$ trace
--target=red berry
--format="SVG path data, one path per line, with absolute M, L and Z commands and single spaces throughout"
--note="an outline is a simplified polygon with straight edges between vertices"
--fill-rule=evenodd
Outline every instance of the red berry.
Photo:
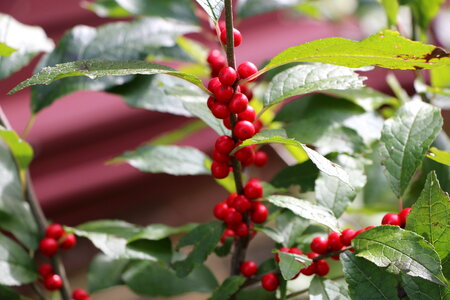
M 242 213 L 247 212 L 251 207 L 251 203 L 245 196 L 241 195 L 237 196 L 234 202 L 234 206 L 236 209 L 238 211 Z
M 228 118 L 223 119 L 223 123 L 226 128 L 231 130 L 232 129 L 230 117 L 226 117 Z
M 235 232 L 231 229 L 230 228 L 226 228 L 221 238 L 221 243 L 224 243 L 225 241 L 228 237 L 232 237 L 236 236 Z
M 237 236 L 242 237 L 246 237 L 248 235 L 249 231 L 248 225 L 246 223 L 242 222 L 236 227 L 235 232 Z
M 213 77 L 208 83 L 208 90 L 212 92 L 214 94 L 217 89 L 221 86 L 220 79 L 219 81 L 218 77 Z
M 251 219 L 255 224 L 260 224 L 265 222 L 268 216 L 268 210 L 266 206 L 260 203 L 253 208 L 252 206 L 252 210 Z
M 239 86 L 241 90 L 241 93 L 245 94 L 247 97 L 249 101 L 253 98 L 253 94 L 252 90 L 245 85 L 243 84 L 239 85 Z
M 240 149 L 234 154 L 235 158 L 241 162 L 247 161 L 247 160 L 251 159 L 254 155 L 254 151 L 252 147 L 248 146 L 247 146 Z
M 313 275 L 316 271 L 316 263 L 313 261 L 309 266 L 300 270 L 301 273 L 305 275 L 309 276 Z M 319 254 L 312 252 L 308 253 L 307 252 L 307 257 L 311 259 L 312 259 L 319 256 Z
M 244 94 L 240 93 L 236 93 L 229 102 L 228 107 L 231 113 L 238 114 L 243 112 L 247 109 L 248 105 L 248 99 Z
M 76 236 L 73 234 L 67 234 L 64 239 L 61 243 L 60 245 L 62 249 L 67 250 L 73 248 L 76 244 Z
M 233 28 L 234 46 L 234 47 L 238 47 L 241 44 L 242 40 L 242 36 L 239 30 Z M 226 29 L 225 27 L 222 31 L 221 29 L 220 38 L 222 44 L 226 45 L 227 43 Z
M 227 154 L 227 155 L 234 149 L 235 145 L 234 141 L 233 140 L 230 136 L 224 135 L 218 138 L 215 143 L 215 149 L 219 152 L 223 154 Z
M 280 252 L 289 253 L 289 250 L 291 249 L 284 247 L 281 248 L 277 250 Z M 276 254 L 275 252 L 275 257 L 274 257 L 276 262 L 278 263 L 280 260 L 278 252 Z
M 212 97 L 208 97 L 207 104 L 208 107 L 211 111 L 216 102 L 214 98 Z
M 350 246 L 351 244 L 352 239 L 354 238 L 356 233 L 353 229 L 349 228 L 348 228 L 344 230 L 343 230 L 341 234 L 340 239 L 341 243 L 345 246 Z
M 303 253 L 304 252 L 300 249 L 296 248 L 290 248 L 288 252 L 294 254 L 302 255 Z
M 358 236 L 360 234 L 365 231 L 365 229 L 361 229 L 357 231 L 356 230 L 354 237 Z
M 245 186 L 244 189 L 244 195 L 249 199 L 254 199 L 261 198 L 263 195 L 263 187 L 259 181 L 257 180 L 249 180 Z
M 232 97 L 234 93 L 234 91 L 232 87 L 221 84 L 217 87 L 215 87 L 215 89 L 213 92 L 214 96 L 218 102 L 224 103 L 228 103 L 229 101 Z
M 255 160 L 255 156 L 253 154 L 250 158 L 245 161 L 244 161 L 241 163 L 243 167 L 245 167 L 249 166 L 253 164 Z
M 243 218 L 242 217 L 241 213 L 239 213 L 236 209 L 232 208 L 228 208 L 228 209 L 225 216 L 225 222 L 230 225 L 232 226 L 237 225 L 241 223 Z
M 216 218 L 220 220 L 224 220 L 227 212 L 228 206 L 226 202 L 220 202 L 216 204 L 214 208 L 213 213 Z
M 335 232 L 331 232 L 328 236 L 328 250 L 332 252 L 341 250 L 343 246 L 340 240 L 340 236 L 339 233 Z
M 232 86 L 236 80 L 237 78 L 237 73 L 232 67 L 226 66 L 228 67 L 223 67 L 220 71 L 218 77 L 220 81 L 223 85 Z
M 43 282 L 46 289 L 52 291 L 59 290 L 62 286 L 62 280 L 60 276 L 56 274 L 54 274 L 44 279 L 44 282 Z
M 394 225 L 399 226 L 401 225 L 401 221 L 399 216 L 397 214 L 393 213 L 388 213 L 383 217 L 382 222 L 383 225 Z
M 244 62 L 239 65 L 237 71 L 240 77 L 240 78 L 245 79 L 255 74 L 258 70 L 256 66 L 251 62 L 247 62 Z
M 235 126 L 233 130 L 234 135 L 239 139 L 241 140 L 245 140 L 252 137 L 255 133 L 255 129 L 252 123 L 248 121 L 238 121 Z
M 213 149 L 212 156 L 213 160 L 224 163 L 226 163 L 230 161 L 230 156 L 225 154 L 223 154 L 219 152 L 215 149 Z
M 213 161 L 211 167 L 212 176 L 217 179 L 221 179 L 226 178 L 229 174 L 230 170 L 228 164 L 215 161 Z
M 220 31 L 221 31 L 226 28 L 226 22 L 221 20 L 221 21 L 218 22 L 218 26 Z
M 310 245 L 310 247 L 312 251 L 320 254 L 324 254 L 327 252 L 328 248 L 328 243 L 327 239 L 321 236 L 318 236 L 313 239 Z
M 260 132 L 263 126 L 263 124 L 261 120 L 256 120 L 254 123 L 255 131 L 256 133 Z
M 54 272 L 53 267 L 49 264 L 43 264 L 39 266 L 38 271 L 39 273 L 44 279 L 54 274 Z
M 207 57 L 207 61 L 209 64 L 213 63 L 219 59 L 223 58 L 223 56 L 220 50 L 216 49 L 214 49 L 210 51 Z
M 329 265 L 327 261 L 323 259 L 322 259 L 315 262 L 316 266 L 316 271 L 315 273 L 320 276 L 324 276 L 328 274 L 330 269 Z
M 227 105 L 222 103 L 217 102 L 212 105 L 211 111 L 214 116 L 219 119 L 224 119 L 230 116 L 230 112 Z
M 372 225 L 370 226 L 365 227 L 364 231 L 366 231 L 370 229 L 374 228 L 376 227 Z
M 234 207 L 236 198 L 237 198 L 238 194 L 236 193 L 232 193 L 227 197 L 226 202 L 226 204 L 230 207 Z
M 65 232 L 63 227 L 59 224 L 52 224 L 48 226 L 45 232 L 46 237 L 52 238 L 56 240 L 58 240 L 63 236 Z
M 89 294 L 83 289 L 75 289 L 72 294 L 72 297 L 76 300 L 86 300 L 89 296 Z
M 253 107 L 249 105 L 246 108 L 246 110 L 238 114 L 238 120 L 241 121 L 248 121 L 252 123 L 254 122 L 256 117 L 256 113 Z
M 406 221 L 408 216 L 411 211 L 411 208 L 406 208 L 402 210 L 398 215 L 400 219 L 402 229 L 403 228 L 406 226 Z
M 211 72 L 211 77 L 217 77 L 219 73 L 219 72 L 222 68 L 226 66 L 227 62 L 225 58 L 223 57 L 221 57 L 219 58 L 211 63 L 210 62 Z
M 56 253 L 58 249 L 58 243 L 55 239 L 51 238 L 45 238 L 40 241 L 39 248 L 42 254 L 46 256 L 51 257 L 56 254 Z
M 246 277 L 250 277 L 257 273 L 257 265 L 255 262 L 251 261 L 246 261 L 241 264 L 240 269 L 241 274 L 242 274 Z
M 255 157 L 254 162 L 255 166 L 260 167 L 262 167 L 266 165 L 268 160 L 268 158 L 267 154 L 263 151 L 259 151 L 255 152 Z
M 262 277 L 261 282 L 263 288 L 268 291 L 275 291 L 278 287 L 279 286 L 279 282 L 278 278 L 275 274 L 271 273 L 268 273 Z

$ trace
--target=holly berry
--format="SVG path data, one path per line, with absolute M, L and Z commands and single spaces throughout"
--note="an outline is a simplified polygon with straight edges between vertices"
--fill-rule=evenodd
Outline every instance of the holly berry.
M 48 256 L 46 257 L 51 257 L 55 255 L 58 249 L 58 243 L 56 239 L 50 238 L 47 237 L 47 238 L 42 239 L 39 244 L 39 249 L 43 255 Z
M 220 220 L 224 220 L 227 212 L 228 206 L 226 202 L 220 202 L 216 204 L 214 208 L 213 213 L 216 218 Z
M 251 203 L 245 196 L 241 195 L 237 196 L 234 202 L 234 206 L 236 209 L 238 211 L 242 213 L 247 212 L 251 207 Z
M 72 297 L 76 300 L 88 300 L 86 299 L 90 296 L 89 295 L 84 289 L 78 289 L 80 288 L 73 290 Z
M 63 283 L 61 278 L 59 275 L 55 274 L 51 275 L 44 279 L 43 283 L 46 289 L 52 291 L 59 290 L 62 286 Z
M 251 216 L 251 220 L 256 224 L 261 224 L 265 222 L 268 216 L 268 210 L 266 206 L 260 203 L 253 208 Z
M 227 238 L 230 237 L 234 237 L 236 236 L 235 232 L 231 229 L 230 228 L 226 228 L 222 236 L 220 241 L 222 242 L 220 243 L 224 243 Z
M 318 236 L 313 239 L 310 245 L 311 250 L 316 253 L 323 254 L 324 254 L 327 252 L 328 248 L 328 240 L 325 238 L 321 236 Z
M 234 207 L 234 204 L 236 199 L 238 195 L 237 193 L 232 193 L 227 197 L 226 202 L 226 204 L 230 207 Z
M 290 248 L 283 247 L 277 250 L 280 252 L 289 253 L 290 249 Z M 277 253 L 275 253 L 275 261 L 278 263 L 280 261 L 279 254 Z
M 263 187 L 259 181 L 255 179 L 252 179 L 248 181 L 244 188 L 244 195 L 249 199 L 254 199 L 261 198 L 263 195 Z
M 230 116 L 230 112 L 227 105 L 226 104 L 215 102 L 212 106 L 211 111 L 214 116 L 219 119 L 224 119 Z
M 314 260 L 312 263 L 312 264 L 305 268 L 303 268 L 299 271 L 303 274 L 309 276 L 314 275 L 312 274 L 316 273 L 316 264 Z M 312 252 L 308 253 L 307 252 L 307 257 L 311 259 L 313 259 L 319 256 L 319 254 Z
M 49 264 L 43 264 L 39 266 L 38 271 L 38 272 L 44 279 L 54 274 L 54 272 L 53 267 Z
M 240 269 L 241 274 L 245 276 L 246 277 L 250 277 L 256 274 L 258 268 L 256 263 L 252 261 L 246 261 L 241 264 Z
M 241 90 L 241 93 L 245 94 L 247 97 L 249 101 L 253 98 L 253 93 L 251 89 L 247 86 L 243 84 L 239 85 L 239 86 Z
M 330 267 L 327 261 L 323 259 L 316 261 L 315 262 L 316 266 L 316 270 L 315 273 L 320 276 L 324 276 L 328 274 L 330 269 Z
M 355 230 L 348 228 L 344 230 L 343 230 L 340 237 L 340 242 L 345 246 L 350 246 L 351 244 L 352 239 L 354 238 L 356 233 Z
M 233 140 L 230 136 L 224 135 L 218 138 L 215 143 L 215 149 L 219 152 L 223 154 L 228 154 L 234 149 L 235 145 L 234 141 Z
M 222 103 L 228 103 L 229 101 L 232 97 L 234 93 L 233 87 L 221 84 L 215 88 L 213 92 L 213 93 L 216 100 Z
M 240 78 L 245 79 L 255 74 L 258 70 L 257 67 L 251 62 L 247 61 L 242 63 L 238 66 L 237 71 L 238 73 Z
M 222 84 L 228 86 L 232 86 L 236 80 L 237 78 L 237 72 L 231 67 L 227 66 L 222 68 L 219 73 L 218 76 L 219 79 Z
M 228 107 L 231 113 L 238 114 L 243 112 L 247 109 L 248 105 L 248 99 L 244 94 L 240 93 L 236 93 L 229 102 Z
M 256 113 L 253 107 L 249 105 L 248 105 L 244 111 L 240 113 L 238 113 L 238 120 L 241 120 L 248 121 L 252 123 L 255 121 L 256 117 Z
M 251 146 L 247 146 L 240 149 L 234 154 L 235 158 L 241 162 L 244 162 L 252 158 L 253 155 L 254 157 L 254 151 L 252 147 Z
M 229 225 L 234 226 L 232 225 L 237 225 L 241 223 L 243 218 L 242 217 L 241 213 L 240 213 L 234 208 L 228 208 L 228 209 L 225 215 L 225 222 Z
M 213 77 L 208 83 L 208 90 L 212 92 L 214 94 L 217 89 L 222 85 L 218 77 Z
M 263 124 L 261 120 L 256 120 L 254 123 L 255 131 L 256 133 L 260 132 L 261 128 L 262 130 Z
M 340 236 L 339 233 L 335 232 L 331 232 L 328 237 L 328 250 L 332 252 L 341 250 L 343 246 L 340 240 Z
M 234 46 L 234 47 L 238 47 L 241 44 L 242 40 L 242 36 L 239 30 L 233 28 Z M 226 45 L 227 43 L 226 28 L 225 28 L 221 30 L 220 37 L 222 44 Z
M 279 280 L 277 276 L 276 275 L 272 273 L 268 273 L 262 277 L 261 282 L 263 288 L 268 291 L 274 291 L 278 288 L 279 284 Z
M 394 225 L 399 226 L 401 225 L 401 221 L 399 215 L 398 215 L 394 213 L 389 213 L 385 215 L 382 220 L 382 225 Z
M 290 248 L 288 252 L 288 253 L 302 255 L 303 253 L 304 252 L 300 249 L 293 247 L 295 248 Z
M 254 162 L 255 166 L 260 167 L 262 167 L 266 165 L 268 160 L 268 158 L 267 154 L 263 151 L 256 151 L 255 154 Z
M 213 149 L 212 156 L 213 160 L 216 161 L 223 163 L 226 163 L 230 161 L 230 156 L 225 154 L 223 154 L 219 152 L 215 149 Z
M 65 232 L 63 227 L 59 224 L 52 224 L 48 226 L 45 232 L 46 237 L 52 238 L 56 240 L 58 240 L 63 236 Z
M 246 237 L 248 235 L 249 231 L 248 225 L 245 223 L 243 222 L 238 225 L 237 226 L 235 230 L 236 235 L 240 237 Z
M 408 216 L 411 211 L 411 208 L 406 208 L 402 210 L 398 215 L 400 219 L 402 229 L 403 228 L 406 226 L 406 221 Z
M 73 234 L 67 234 L 64 239 L 61 243 L 60 245 L 62 249 L 67 250 L 73 248 L 76 244 L 76 236 Z
M 219 59 L 223 58 L 223 56 L 220 50 L 216 49 L 214 49 L 210 51 L 207 57 L 207 61 L 209 64 L 213 64 L 214 63 Z
M 211 170 L 213 177 L 217 179 L 221 179 L 225 178 L 229 175 L 230 169 L 228 165 L 228 164 L 215 161 L 213 161 L 211 166 Z
M 248 121 L 238 121 L 235 126 L 233 130 L 234 135 L 239 139 L 241 140 L 245 140 L 252 137 L 255 133 L 255 129 L 252 123 Z
M 226 117 L 228 118 L 223 119 L 223 123 L 226 128 L 231 130 L 232 129 L 230 117 Z

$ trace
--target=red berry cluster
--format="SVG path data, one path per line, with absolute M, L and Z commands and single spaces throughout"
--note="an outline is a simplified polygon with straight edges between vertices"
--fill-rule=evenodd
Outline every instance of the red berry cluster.
M 401 211 L 401 212 L 397 214 L 393 213 L 389 213 L 384 216 L 382 220 L 382 225 L 394 225 L 399 226 L 403 228 L 406 226 L 406 220 L 411 210 L 411 208 L 406 208 Z
M 41 277 L 44 287 L 48 290 L 53 291 L 61 289 L 63 283 L 62 279 L 59 275 L 55 273 L 52 266 L 48 264 L 43 264 L 39 266 L 38 271 Z
M 47 227 L 45 234 L 45 238 L 40 241 L 39 248 L 40 252 L 47 257 L 51 257 L 55 255 L 59 247 L 66 250 L 73 248 L 76 244 L 76 238 L 74 234 L 67 234 L 64 229 L 60 224 L 52 224 Z
M 88 293 L 83 289 L 75 289 L 72 294 L 72 299 L 69 300 L 92 300 L 92 298 L 90 298 Z

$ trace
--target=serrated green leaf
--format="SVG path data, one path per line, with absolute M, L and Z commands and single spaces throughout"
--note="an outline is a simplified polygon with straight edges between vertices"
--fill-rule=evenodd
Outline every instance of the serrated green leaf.
M 440 150 L 435 147 L 431 147 L 428 154 L 427 153 L 427 157 L 439 163 L 444 164 L 448 166 L 450 166 L 450 154 L 449 152 Z
M 388 273 L 384 270 L 375 266 L 374 264 L 362 258 L 359 258 L 349 251 L 346 251 L 340 255 L 340 257 L 343 267 L 346 282 L 348 283 L 350 297 L 354 300 L 369 300 L 367 299 L 376 300 L 380 299 L 387 300 L 398 300 L 397 291 L 397 280 L 395 275 Z
M 25 300 L 18 292 L 12 289 L 5 286 L 0 285 L 0 299 L 5 300 Z
M 199 225 L 198 224 L 190 223 L 185 225 L 177 227 L 173 227 L 162 224 L 154 224 L 144 227 L 139 233 L 128 240 L 129 243 L 135 241 L 142 239 L 151 240 L 160 240 L 168 237 L 172 235 L 189 232 Z
M 288 196 L 274 195 L 267 198 L 269 202 L 279 207 L 286 208 L 290 210 L 295 214 L 303 218 L 311 220 L 323 225 L 329 228 L 333 231 L 340 232 L 338 222 L 330 209 L 317 205 L 315 205 L 307 201 Z
M 430 23 L 438 13 L 441 5 L 446 1 L 444 0 L 400 0 L 400 4 L 405 5 L 410 5 L 412 12 L 415 17 L 415 20 L 420 27 L 425 31 L 427 30 Z
M 271 1 L 265 0 L 240 0 L 237 4 L 237 13 L 240 18 L 245 18 L 260 14 L 269 12 L 275 10 L 283 9 L 293 7 L 306 0 L 269 0 Z
M 330 280 L 315 276 L 311 282 L 309 292 L 310 300 L 345 300 L 349 299 L 347 288 L 341 283 L 336 281 Z
M 287 98 L 298 95 L 319 91 L 334 89 L 342 90 L 349 89 L 361 88 L 366 77 L 361 77 L 350 68 L 343 67 L 324 64 L 302 64 L 290 68 L 276 75 L 270 83 L 266 91 L 264 99 L 264 108 L 278 103 Z
M 211 19 L 215 22 L 217 22 L 221 15 L 224 8 L 224 0 L 196 0 L 197 3 L 204 9 Z
M 276 221 L 276 225 L 274 228 L 266 227 L 263 228 L 263 232 L 277 242 L 288 248 L 294 247 L 297 239 L 307 228 L 310 224 L 309 220 L 304 219 L 300 218 L 289 210 L 284 210 L 277 216 Z M 266 230 L 271 230 L 272 235 L 270 236 Z
M 380 267 L 387 267 L 387 271 L 396 274 L 403 273 L 411 276 L 418 277 L 434 282 L 441 285 L 447 285 L 446 280 L 442 272 L 439 256 L 431 245 L 425 241 L 423 237 L 411 231 L 404 230 L 397 226 L 387 225 L 383 225 L 371 229 L 360 234 L 352 240 L 352 244 L 356 251 L 357 256 L 365 258 Z
M 279 250 L 278 255 L 280 260 L 279 263 L 279 267 L 282 275 L 285 280 L 290 280 L 294 278 L 300 271 L 300 269 L 307 267 L 312 263 L 311 259 L 304 255 L 299 255 L 290 253 L 280 252 Z
M 174 271 L 167 267 L 156 262 L 140 262 L 129 268 L 123 276 L 123 279 L 128 287 L 137 294 L 149 297 L 168 297 L 183 294 L 190 292 L 209 293 L 213 291 L 218 285 L 214 276 L 208 268 L 202 265 L 196 268 L 185 278 L 178 278 Z
M 34 261 L 32 259 L 22 247 L 4 235 L 0 233 L 0 284 L 8 286 L 16 286 L 33 282 L 38 278 Z
M 201 265 L 214 250 L 223 233 L 224 227 L 223 223 L 215 221 L 200 225 L 191 231 L 181 239 L 177 247 L 179 249 L 186 246 L 192 245 L 194 247 L 185 260 L 175 262 L 173 266 L 176 271 L 178 277 L 185 277 L 197 266 Z
M 386 166 L 386 175 L 395 194 L 399 197 L 403 195 L 413 175 L 431 144 L 441 129 L 443 122 L 439 109 L 420 101 L 413 101 L 407 103 L 399 109 L 396 115 L 392 118 L 387 120 L 384 125 L 381 138 L 382 144 L 380 149 L 383 157 L 382 163 Z
M 95 13 L 100 17 L 117 18 L 122 18 L 131 16 L 131 14 L 120 6 L 115 0 L 98 0 L 91 2 L 85 1 L 81 3 L 81 6 Z
M 413 277 L 405 275 L 402 275 L 402 285 L 406 292 L 410 300 L 450 300 L 450 288 L 448 285 L 445 287 L 438 285 L 426 280 L 417 277 Z
M 27 169 L 29 164 L 33 158 L 33 150 L 30 145 L 19 137 L 16 132 L 12 130 L 8 130 L 0 126 L 0 136 L 3 140 L 8 146 L 13 155 L 17 165 L 22 172 Z
M 129 263 L 129 261 L 124 259 L 113 259 L 109 257 L 102 254 L 98 254 L 92 261 L 89 267 L 88 274 L 88 289 L 90 293 L 92 293 L 109 288 L 115 286 L 124 284 L 121 278 L 124 271 Z
M 307 161 L 297 165 L 289 166 L 283 169 L 278 173 L 274 176 L 270 183 L 275 187 L 279 187 L 288 188 L 294 186 L 299 186 L 301 192 L 314 191 L 315 181 L 319 175 L 319 170 L 314 164 L 311 160 L 307 160 Z
M 124 162 L 124 161 L 141 171 L 152 173 L 165 173 L 173 175 L 195 175 L 210 174 L 210 170 L 206 166 L 205 162 L 210 159 L 204 153 L 195 148 L 186 146 L 164 145 L 153 146 L 147 145 L 138 148 L 132 151 L 126 152 L 112 160 L 113 163 Z
M 399 5 L 398 0 L 381 0 L 382 5 L 383 5 L 387 16 L 388 24 L 389 27 L 395 26 L 397 23 L 397 16 L 399 8 Z
M 230 276 L 225 280 L 219 288 L 215 290 L 211 297 L 208 298 L 208 300 L 225 300 L 229 299 L 229 297 L 239 290 L 239 288 L 243 285 L 246 280 L 246 278 L 242 276 Z
M 0 53 L 4 53 L 0 57 L 0 79 L 5 78 L 29 63 L 33 58 L 41 52 L 48 52 L 53 50 L 54 44 L 52 40 L 48 38 L 42 28 L 35 26 L 30 26 L 22 24 L 12 17 L 8 15 L 0 13 Z

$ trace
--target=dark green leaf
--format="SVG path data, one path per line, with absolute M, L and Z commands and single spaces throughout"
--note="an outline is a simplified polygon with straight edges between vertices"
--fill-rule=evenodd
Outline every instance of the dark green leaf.
M 214 250 L 222 235 L 224 228 L 223 223 L 215 221 L 200 225 L 191 231 L 181 239 L 177 247 L 179 249 L 191 245 L 194 247 L 185 260 L 174 262 L 174 267 L 178 276 L 181 277 L 185 277 L 197 266 L 201 265 Z
M 291 280 L 301 271 L 299 270 L 308 266 L 313 262 L 313 261 L 304 255 L 300 255 L 289 253 L 282 252 L 278 252 L 279 260 L 280 258 L 279 267 L 282 275 L 285 280 Z
M 8 146 L 14 157 L 17 165 L 22 172 L 27 169 L 29 164 L 33 158 L 33 150 L 30 145 L 19 137 L 16 132 L 11 130 L 7 130 L 0 126 L 0 136 L 3 140 Z
M 228 255 L 231 251 L 233 245 L 234 239 L 233 237 L 228 237 L 222 245 L 216 247 L 214 251 L 215 254 L 220 257 L 224 257 Z
M 334 96 L 343 98 L 355 103 L 363 108 L 367 111 L 371 111 L 375 110 L 379 108 L 384 105 L 398 106 L 398 100 L 394 97 L 385 94 L 373 89 L 369 87 L 364 87 L 359 89 L 339 90 L 328 91 L 327 93 Z
M 403 195 L 414 173 L 421 162 L 431 144 L 441 129 L 443 121 L 439 109 L 420 101 L 413 101 L 407 103 L 399 109 L 396 115 L 392 118 L 386 121 L 383 128 L 381 140 L 382 142 L 381 150 L 383 158 L 382 162 L 386 168 L 386 175 L 395 194 L 399 197 Z
M 192 223 L 183 226 L 177 227 L 173 227 L 162 224 L 153 224 L 145 227 L 136 235 L 132 237 L 129 241 L 130 242 L 143 239 L 150 240 L 160 240 L 168 237 L 172 235 L 189 232 L 199 225 Z
M 33 282 L 38 278 L 34 261 L 32 259 L 22 247 L 4 235 L 0 233 L 0 284 L 8 286 L 15 286 Z
M 9 288 L 5 286 L 1 286 L 0 284 L 0 299 L 5 300 L 24 300 L 20 294 L 14 290 Z
M 404 288 L 410 300 L 450 300 L 450 288 L 448 285 L 444 287 L 433 283 L 429 281 L 416 277 L 406 276 L 408 275 L 402 275 L 403 288 Z
M 260 288 L 242 290 L 237 296 L 237 300 L 277 300 L 276 294 L 273 292 L 269 292 L 260 287 Z
M 82 6 L 87 9 L 95 13 L 100 17 L 117 18 L 129 17 L 130 13 L 124 9 L 114 0 L 97 0 L 94 2 L 82 2 Z
M 380 299 L 387 300 L 398 300 L 397 291 L 397 280 L 395 275 L 388 273 L 384 270 L 375 266 L 374 264 L 362 258 L 356 257 L 353 253 L 346 251 L 340 255 L 343 266 L 346 281 L 348 284 L 350 297 L 354 300 L 366 300 L 370 299 L 376 300 Z
M 215 290 L 211 297 L 208 298 L 208 300 L 228 300 L 230 297 L 232 295 L 239 290 L 240 286 L 242 286 L 246 280 L 246 278 L 242 276 L 230 276 L 225 280 L 219 288 Z
M 445 165 L 450 166 L 450 154 L 449 152 L 440 150 L 434 147 L 430 148 L 430 153 L 427 154 L 427 157 L 435 161 Z
M 196 0 L 199 5 L 205 10 L 211 19 L 215 22 L 217 22 L 221 15 L 224 7 L 224 0 Z
M 310 300 L 345 300 L 349 299 L 347 288 L 346 289 L 345 285 L 339 282 L 322 278 L 317 276 L 315 276 L 311 282 L 309 292 Z
M 380 267 L 387 267 L 387 271 L 396 274 L 403 273 L 411 276 L 423 278 L 441 285 L 446 285 L 446 279 L 442 273 L 440 261 L 439 257 L 432 246 L 421 236 L 413 232 L 404 230 L 397 226 L 388 225 L 384 225 L 371 229 L 360 234 L 352 240 L 352 244 L 357 252 L 357 256 L 365 258 Z
M 88 275 L 88 280 L 89 292 L 92 293 L 115 286 L 124 284 L 121 278 L 129 262 L 128 260 L 113 259 L 104 255 L 98 254 L 92 261 L 89 268 Z
M 446 1 L 444 0 L 400 0 L 400 4 L 404 5 L 408 5 L 411 7 L 413 15 L 415 16 L 415 21 L 421 26 L 422 30 L 426 32 L 428 28 L 429 24 L 438 13 L 441 5 Z
M 238 16 L 242 18 L 250 17 L 256 15 L 268 12 L 275 10 L 283 9 L 293 7 L 300 3 L 304 2 L 304 0 L 241 0 L 238 1 L 237 10 Z
M 278 173 L 275 176 L 271 181 L 271 184 L 276 187 L 282 188 L 288 188 L 292 186 L 299 186 L 301 192 L 306 192 L 314 190 L 315 181 L 319 174 L 319 170 L 314 164 L 311 160 L 307 160 L 307 161 L 293 166 L 289 166 L 283 169 Z
M 137 294 L 149 297 L 168 297 L 182 294 L 190 292 L 211 293 L 218 285 L 214 276 L 208 268 L 202 265 L 195 268 L 186 278 L 180 278 L 176 276 L 175 272 L 166 266 L 155 262 L 146 261 L 137 263 L 128 269 L 122 277 L 128 287 Z

